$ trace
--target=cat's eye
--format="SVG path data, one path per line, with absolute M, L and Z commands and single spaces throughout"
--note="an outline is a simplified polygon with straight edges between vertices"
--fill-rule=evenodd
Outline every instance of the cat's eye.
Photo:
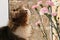
M 13 9 L 13 11 L 18 11 L 19 8 L 15 8 L 17 9 Z

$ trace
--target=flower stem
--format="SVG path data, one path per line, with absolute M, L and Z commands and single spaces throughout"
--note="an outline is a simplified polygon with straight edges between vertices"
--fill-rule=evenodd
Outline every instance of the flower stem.
M 43 27 L 43 35 L 45 36 L 42 36 L 46 38 L 46 40 L 48 40 L 47 35 L 44 29 L 44 24 L 43 26 L 42 20 L 40 13 L 39 13 L 37 8 L 35 8 L 36 12 L 38 13 L 41 24 L 40 23 L 41 27 Z
M 52 16 L 49 17 L 50 23 L 50 40 L 53 40 L 53 32 L 52 29 L 53 31 L 52 26 L 53 28 L 52 24 L 52 19 L 51 21 L 52 17 Z M 52 13 L 52 9 L 50 5 L 49 4 L 48 8 L 50 15 Z

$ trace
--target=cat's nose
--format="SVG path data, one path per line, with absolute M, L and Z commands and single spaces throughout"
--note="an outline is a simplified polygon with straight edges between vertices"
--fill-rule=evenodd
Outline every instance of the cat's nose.
M 19 12 L 17 11 L 16 10 L 13 14 L 14 18 L 18 17 L 19 16 Z

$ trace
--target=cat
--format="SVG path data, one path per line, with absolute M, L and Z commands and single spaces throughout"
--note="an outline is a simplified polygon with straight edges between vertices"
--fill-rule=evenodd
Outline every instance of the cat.
M 29 24 L 29 18 L 30 14 L 29 10 L 24 7 L 23 8 L 13 9 L 13 12 L 11 12 L 9 24 L 10 29 L 11 29 L 14 34 L 19 36 L 20 37 L 25 38 L 23 39 L 29 40 L 30 35 L 31 37 L 32 28 Z M 13 16 L 12 17 L 12 15 L 13 15 Z
M 31 16 L 30 10 L 28 9 L 24 6 L 23 7 L 24 4 L 21 5 L 21 2 L 19 5 L 19 1 L 18 3 L 13 4 L 11 4 L 15 6 L 12 6 L 12 11 L 11 9 L 10 14 L 9 21 L 10 19 L 9 24 L 9 26 L 12 31 L 14 34 L 27 40 L 29 40 L 29 36 L 30 37 L 32 32 L 32 28 L 29 23 L 30 20 L 29 20 Z M 16 4 L 17 5 L 15 5 L 15 4 Z

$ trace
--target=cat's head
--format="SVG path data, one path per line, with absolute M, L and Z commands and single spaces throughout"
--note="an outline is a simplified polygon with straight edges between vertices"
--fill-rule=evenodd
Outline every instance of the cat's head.
M 10 10 L 9 13 L 9 27 L 18 26 L 26 26 L 28 23 L 30 15 L 30 11 L 27 9 L 22 5 L 17 5 L 20 3 L 14 3 L 16 4 L 11 4 Z M 13 7 L 13 5 L 14 5 L 14 6 Z

